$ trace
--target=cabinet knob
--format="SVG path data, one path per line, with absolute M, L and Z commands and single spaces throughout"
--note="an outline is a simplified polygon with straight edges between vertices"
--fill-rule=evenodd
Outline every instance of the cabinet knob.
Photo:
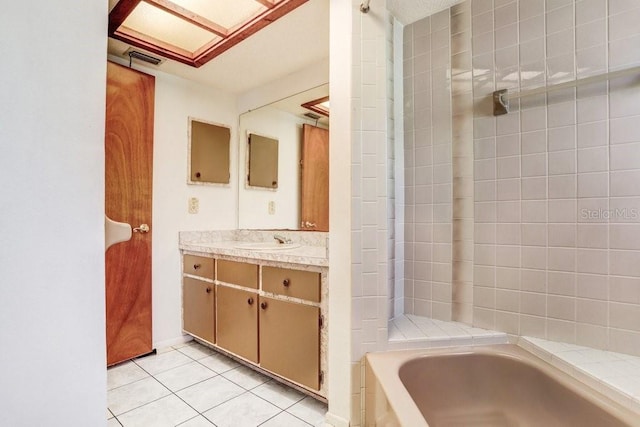
M 284 285 L 282 286 L 288 287 L 290 284 L 290 280 L 288 279 L 284 279 L 282 283 Z
M 210 286 L 206 288 L 206 292 L 209 293 L 213 292 L 212 291 L 212 286 L 211 288 Z
M 251 297 L 250 296 L 247 300 L 247 302 L 250 306 L 251 305 L 254 303 L 254 299 Z
M 194 270 L 199 270 L 197 269 L 201 268 L 201 264 L 194 264 L 193 267 Z
M 201 177 L 201 173 L 200 172 L 196 172 L 195 175 L 196 178 L 200 178 Z
M 267 308 L 267 303 L 265 302 L 261 302 L 260 306 L 263 310 Z

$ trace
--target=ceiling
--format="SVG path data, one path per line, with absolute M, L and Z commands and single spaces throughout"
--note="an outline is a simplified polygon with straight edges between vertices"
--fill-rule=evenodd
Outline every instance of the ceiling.
M 457 4 L 464 0 L 387 0 L 387 7 L 391 12 L 402 24 L 407 25 Z M 376 1 L 372 0 L 371 7 L 376 7 Z
M 196 68 L 168 59 L 158 66 L 144 65 L 197 82 L 222 89 L 234 93 L 242 93 L 279 79 L 291 73 L 327 59 L 329 55 L 329 0 L 310 0 L 295 9 L 200 67 Z M 108 38 L 108 54 L 128 60 L 128 56 L 124 55 L 130 45 L 114 39 Z M 110 11 L 118 0 L 109 0 Z

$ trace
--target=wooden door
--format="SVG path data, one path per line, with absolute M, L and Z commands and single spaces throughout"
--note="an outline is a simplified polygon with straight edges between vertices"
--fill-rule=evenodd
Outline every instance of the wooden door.
M 183 330 L 210 343 L 215 343 L 215 303 L 214 284 L 191 278 L 183 277 Z
M 259 333 L 260 353 L 260 366 L 295 382 L 316 390 L 320 389 L 320 325 L 320 311 L 317 307 L 265 297 L 260 297 Z
M 222 285 L 218 285 L 216 289 L 217 295 L 217 306 L 216 310 L 217 324 L 217 345 L 235 354 L 255 363 L 258 363 L 258 298 L 256 293 Z
M 134 228 L 146 224 L 152 227 L 151 207 L 152 197 L 152 168 L 154 93 L 155 77 L 109 62 L 107 68 L 106 118 L 105 141 L 105 214 L 115 221 L 130 223 Z M 113 245 L 105 253 L 106 275 L 106 313 L 107 365 L 118 363 L 152 351 L 151 276 L 151 232 L 134 232 L 131 240 Z
M 303 132 L 301 174 L 301 228 L 305 230 L 329 231 L 329 130 L 305 124 L 303 124 Z

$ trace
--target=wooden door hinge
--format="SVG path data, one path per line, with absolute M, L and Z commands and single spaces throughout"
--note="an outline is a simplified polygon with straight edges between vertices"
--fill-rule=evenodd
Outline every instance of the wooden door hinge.
M 319 373 L 319 383 L 322 384 L 323 384 L 324 380 L 324 373 L 325 372 L 321 371 Z
M 322 329 L 324 325 L 324 317 L 323 315 L 319 315 L 319 325 L 320 329 Z

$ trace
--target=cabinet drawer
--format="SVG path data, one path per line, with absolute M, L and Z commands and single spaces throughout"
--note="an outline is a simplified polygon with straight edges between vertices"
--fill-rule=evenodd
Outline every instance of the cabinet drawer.
M 320 303 L 320 273 L 274 267 L 263 266 L 262 270 L 262 287 L 264 291 L 271 292 L 280 295 L 293 297 Z
M 183 269 L 184 273 L 198 276 L 214 280 L 214 258 L 203 257 L 191 255 L 184 255 L 183 260 Z
M 217 280 L 223 282 L 237 285 L 257 289 L 258 287 L 258 265 L 245 263 L 223 260 L 218 260 L 217 275 Z

